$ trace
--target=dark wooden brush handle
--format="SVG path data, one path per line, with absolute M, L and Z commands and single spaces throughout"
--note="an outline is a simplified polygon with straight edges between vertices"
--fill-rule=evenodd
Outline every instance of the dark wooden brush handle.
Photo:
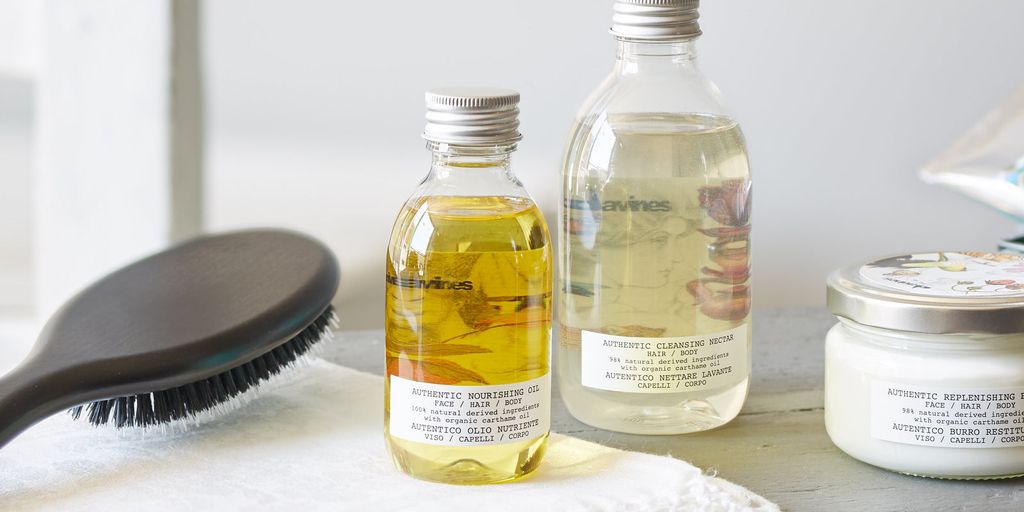
M 325 245 L 305 235 L 280 230 L 253 230 L 196 238 L 143 259 L 110 274 L 80 292 L 55 313 L 40 334 L 29 360 L 0 380 L 0 447 L 35 422 L 69 407 L 93 401 L 175 388 L 200 382 L 270 354 L 315 323 L 328 308 L 338 287 L 339 270 L 336 259 Z
M 60 379 L 55 379 L 53 375 L 44 374 L 34 370 L 34 366 L 30 364 L 23 364 L 0 378 L 0 449 L 30 426 L 63 409 L 75 405 L 75 403 L 68 404 L 67 391 L 61 392 Z

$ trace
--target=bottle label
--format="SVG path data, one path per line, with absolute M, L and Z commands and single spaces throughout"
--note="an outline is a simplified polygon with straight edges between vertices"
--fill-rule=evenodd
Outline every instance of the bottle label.
M 727 331 L 704 335 L 681 337 L 643 337 L 610 335 L 585 330 L 581 332 L 582 355 L 582 384 L 586 387 L 605 390 L 639 393 L 679 393 L 722 387 L 738 383 L 748 376 L 748 327 L 744 325 Z
M 991 448 L 1024 446 L 1024 388 L 959 389 L 900 384 L 892 382 L 874 381 L 871 387 L 870 422 L 871 436 L 876 439 L 912 445 L 959 448 Z
M 522 442 L 535 439 L 548 433 L 550 428 L 550 372 L 542 377 L 513 384 L 467 386 L 441 385 L 414 381 L 390 375 L 390 401 L 389 434 L 405 440 L 434 445 L 457 446 L 480 446 Z

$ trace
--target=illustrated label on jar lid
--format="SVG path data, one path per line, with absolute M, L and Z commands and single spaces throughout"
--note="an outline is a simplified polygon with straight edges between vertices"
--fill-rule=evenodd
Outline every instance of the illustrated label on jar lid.
M 1024 295 L 1024 257 L 1015 254 L 975 252 L 938 252 L 904 255 L 880 260 L 861 266 L 860 275 L 871 283 L 898 290 L 923 295 L 941 297 L 992 297 Z

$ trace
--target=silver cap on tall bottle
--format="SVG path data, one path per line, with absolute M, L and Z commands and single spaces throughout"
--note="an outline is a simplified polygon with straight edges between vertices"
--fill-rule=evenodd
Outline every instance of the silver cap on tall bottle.
M 613 9 L 612 25 L 610 31 L 615 36 L 629 40 L 646 41 L 657 41 L 694 38 L 701 35 L 698 19 L 699 0 L 616 0 Z
M 422 137 L 430 141 L 449 144 L 482 146 L 511 143 L 521 140 L 522 136 L 518 130 L 518 107 L 520 96 L 518 92 L 512 90 L 486 87 L 446 87 L 429 90 L 425 95 L 427 111 L 426 116 L 427 123 Z

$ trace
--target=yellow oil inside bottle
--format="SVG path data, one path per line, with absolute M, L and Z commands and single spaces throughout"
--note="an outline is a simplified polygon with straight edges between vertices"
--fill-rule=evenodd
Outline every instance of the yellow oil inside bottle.
M 407 407 L 403 397 L 392 396 L 392 377 L 441 386 L 487 386 L 520 383 L 549 375 L 549 344 L 551 313 L 551 256 L 546 226 L 538 208 L 528 198 L 493 196 L 428 196 L 411 200 L 399 214 L 391 237 L 387 258 L 385 432 L 389 451 L 398 468 L 417 478 L 456 484 L 481 484 L 516 480 L 536 469 L 545 450 L 547 433 L 527 440 L 486 445 L 430 444 L 392 435 L 391 420 L 394 407 Z

